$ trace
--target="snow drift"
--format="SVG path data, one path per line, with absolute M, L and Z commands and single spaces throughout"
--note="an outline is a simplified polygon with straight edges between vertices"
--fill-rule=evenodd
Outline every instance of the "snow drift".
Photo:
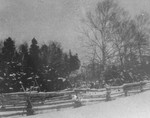
M 29 116 L 26 118 L 149 118 L 150 116 L 150 91 L 147 91 L 145 92 L 131 96 L 130 96 L 123 98 L 119 98 L 115 100 L 107 102 L 103 102 L 96 104 L 84 106 L 78 108 L 72 109 L 66 109 L 62 111 L 58 111 L 48 112 L 43 114 L 39 114 L 31 116 Z M 27 116 L 24 116 L 24 118 L 26 117 Z M 21 117 L 20 115 L 19 117 Z

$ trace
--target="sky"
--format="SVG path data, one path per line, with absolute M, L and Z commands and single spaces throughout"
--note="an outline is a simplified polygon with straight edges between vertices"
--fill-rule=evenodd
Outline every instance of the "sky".
M 27 41 L 29 44 L 33 37 L 37 39 L 40 44 L 46 43 L 52 40 L 55 41 L 62 43 L 62 47 L 66 50 L 67 50 L 71 49 L 74 53 L 78 53 L 78 55 L 82 58 L 84 52 L 83 51 L 81 47 L 82 47 L 81 41 L 79 37 L 80 36 L 79 29 L 81 23 L 80 21 L 87 11 L 93 8 L 96 3 L 101 0 L 0 0 L 0 40 L 4 40 L 8 37 L 12 37 L 16 42 L 18 44 L 23 43 L 21 42 Z M 133 15 L 137 14 L 141 11 L 145 11 L 149 12 L 150 10 L 150 0 L 118 0 L 120 4 L 121 7 L 125 8 L 125 10 L 129 11 L 131 15 Z

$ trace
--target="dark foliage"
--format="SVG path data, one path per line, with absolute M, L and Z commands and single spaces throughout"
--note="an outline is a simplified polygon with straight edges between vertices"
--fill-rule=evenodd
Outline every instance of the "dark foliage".
M 2 51 L 0 53 L 0 92 L 16 92 L 26 90 L 48 91 L 55 91 L 65 89 L 68 87 L 71 87 L 69 80 L 70 79 L 66 79 L 72 71 L 78 70 L 80 66 L 80 62 L 77 54 L 73 55 L 72 56 L 71 50 L 69 54 L 63 52 L 63 51 L 60 44 L 56 42 L 52 42 L 48 45 L 44 44 L 40 48 L 37 41 L 34 37 L 32 40 L 29 48 L 27 43 L 21 44 L 18 49 L 15 45 L 15 42 L 9 36 L 3 43 L 3 47 L 1 47 Z

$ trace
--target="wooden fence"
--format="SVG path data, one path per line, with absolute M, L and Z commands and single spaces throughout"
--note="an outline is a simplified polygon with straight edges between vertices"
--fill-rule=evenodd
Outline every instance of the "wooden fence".
M 131 83 L 125 84 L 121 86 L 112 86 L 101 89 L 88 89 L 90 88 L 85 89 L 81 89 L 77 88 L 71 91 L 50 92 L 24 92 L 8 93 L 4 93 L 0 94 L 0 99 L 1 111 L 12 111 L 15 109 L 16 112 L 20 112 L 21 114 L 25 114 L 29 115 L 33 114 L 37 111 L 40 111 L 46 109 L 57 109 L 57 110 L 62 108 L 75 107 L 81 106 L 82 104 L 93 103 L 91 102 L 109 101 L 115 99 L 119 97 L 124 97 L 141 92 L 145 91 L 150 89 L 150 81 L 140 81 L 142 82 Z M 75 100 L 74 98 L 73 100 L 73 96 L 76 96 Z

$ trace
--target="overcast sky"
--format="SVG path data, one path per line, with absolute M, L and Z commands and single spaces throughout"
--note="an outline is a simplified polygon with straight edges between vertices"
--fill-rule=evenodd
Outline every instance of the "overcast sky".
M 24 41 L 30 42 L 33 37 L 34 37 L 41 43 L 45 43 L 50 40 L 55 40 L 61 42 L 64 49 L 72 49 L 73 51 L 74 52 L 79 53 L 79 57 L 83 53 L 80 49 L 81 44 L 78 38 L 78 30 L 79 24 L 80 26 L 79 20 L 84 14 L 86 10 L 92 8 L 98 0 L 0 0 L 0 40 L 4 39 L 9 36 L 16 40 L 17 43 L 20 43 Z M 149 12 L 150 10 L 150 0 L 118 0 L 120 3 L 122 7 L 126 7 L 124 8 L 129 11 L 133 16 L 143 10 Z

